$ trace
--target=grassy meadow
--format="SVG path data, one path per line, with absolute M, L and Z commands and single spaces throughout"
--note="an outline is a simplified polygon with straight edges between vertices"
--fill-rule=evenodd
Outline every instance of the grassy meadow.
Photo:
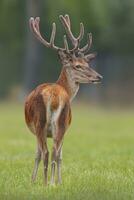
M 63 152 L 62 181 L 62 185 L 44 187 L 43 180 L 42 162 L 40 165 L 37 179 L 35 183 L 31 183 L 31 175 L 33 168 L 36 143 L 35 137 L 30 133 L 25 124 L 22 105 L 8 104 L 4 103 L 0 105 L 0 200 L 11 199 L 18 200 L 53 200 L 102 200 L 134 200 L 134 111 L 108 111 L 100 109 L 96 110 L 87 105 L 88 106 L 82 105 L 81 106 L 75 105 L 73 107 L 73 118 L 72 123 L 64 139 Z M 51 148 L 51 141 L 48 142 Z

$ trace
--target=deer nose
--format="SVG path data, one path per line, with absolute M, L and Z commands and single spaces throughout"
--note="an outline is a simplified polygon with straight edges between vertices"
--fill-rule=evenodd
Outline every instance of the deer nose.
M 104 78 L 100 75 L 97 76 L 98 81 L 100 81 Z

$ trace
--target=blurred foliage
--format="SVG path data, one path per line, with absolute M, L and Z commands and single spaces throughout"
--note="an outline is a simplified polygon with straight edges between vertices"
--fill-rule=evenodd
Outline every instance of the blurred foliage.
M 106 55 L 114 55 L 119 56 L 124 59 L 124 57 L 133 56 L 134 32 L 134 11 L 134 0 L 118 0 L 114 1 L 110 0 L 83 0 L 79 2 L 76 0 L 70 0 L 66 1 L 62 0 L 59 0 L 55 2 L 51 0 L 43 0 L 38 2 L 41 3 L 41 9 L 40 13 L 41 19 L 41 30 L 48 39 L 51 32 L 51 24 L 54 20 L 57 24 L 57 28 L 56 43 L 61 46 L 63 41 L 62 42 L 63 29 L 59 21 L 58 16 L 60 14 L 65 14 L 67 13 L 71 16 L 73 32 L 78 33 L 79 29 L 79 22 L 82 21 L 84 22 L 86 34 L 90 30 L 93 34 L 93 48 L 99 52 L 99 55 L 103 55 L 104 60 Z M 0 57 L 1 63 L 0 70 L 1 68 L 0 79 L 0 96 L 6 95 L 8 90 L 14 85 L 18 85 L 23 83 L 24 77 L 24 62 L 26 49 L 27 37 L 27 33 L 29 29 L 28 24 L 28 20 L 29 16 L 27 12 L 27 0 L 20 1 L 16 0 L 1 0 L 0 3 Z M 58 75 L 60 68 L 58 68 L 58 64 L 55 53 L 50 50 L 46 50 L 41 44 L 40 47 L 42 50 L 42 63 L 39 67 L 39 82 L 51 80 L 54 80 Z M 86 35 L 82 44 L 83 46 L 86 42 Z M 105 77 L 107 75 L 106 70 L 101 70 L 105 73 Z M 28 0 L 34 3 L 37 0 Z M 122 71 L 126 74 L 125 70 Z M 132 62 L 133 65 L 133 59 Z

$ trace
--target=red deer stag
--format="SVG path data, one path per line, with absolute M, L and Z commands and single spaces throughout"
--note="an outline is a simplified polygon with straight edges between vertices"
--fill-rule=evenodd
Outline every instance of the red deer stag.
M 74 37 L 71 28 L 70 19 L 68 15 L 63 16 L 61 14 L 59 17 L 68 37 L 72 44 L 73 48 L 69 50 L 67 39 L 65 34 L 64 37 L 64 48 L 57 47 L 54 43 L 56 31 L 56 25 L 54 22 L 52 25 L 52 31 L 51 35 L 50 42 L 47 42 L 41 35 L 39 26 L 40 18 L 38 17 L 34 18 L 30 18 L 30 26 L 31 30 L 36 38 L 47 47 L 51 48 L 57 51 L 59 57 L 62 64 L 62 69 L 58 80 L 54 83 L 45 83 L 40 85 L 31 92 L 27 98 L 25 104 L 25 118 L 27 125 L 31 131 L 36 137 L 37 141 L 37 150 L 33 172 L 32 177 L 33 182 L 36 177 L 39 164 L 42 158 L 43 162 L 44 180 L 45 184 L 47 184 L 48 163 L 49 155 L 47 143 L 47 137 L 53 138 L 53 145 L 51 157 L 51 179 L 50 183 L 53 184 L 55 183 L 55 168 L 57 163 L 58 183 L 61 183 L 61 170 L 62 148 L 63 141 L 64 135 L 71 122 L 71 112 L 70 103 L 77 93 L 79 88 L 79 83 L 92 83 L 101 82 L 102 76 L 95 71 L 90 67 L 90 61 L 96 56 L 93 53 L 87 54 L 91 46 L 92 42 L 92 35 L 93 34 L 89 33 L 87 43 L 84 47 L 80 48 L 80 42 L 84 35 L 84 28 L 83 23 L 80 23 L 80 32 L 78 37 Z

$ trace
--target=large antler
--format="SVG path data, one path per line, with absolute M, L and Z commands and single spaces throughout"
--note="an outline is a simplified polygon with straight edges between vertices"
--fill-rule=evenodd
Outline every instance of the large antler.
M 47 47 L 51 48 L 55 50 L 64 50 L 68 52 L 75 52 L 75 51 L 84 53 L 88 52 L 91 47 L 92 43 L 92 35 L 90 32 L 88 35 L 87 43 L 83 48 L 79 48 L 80 44 L 80 42 L 82 39 L 84 35 L 84 27 L 83 23 L 80 23 L 80 32 L 78 37 L 74 37 L 74 36 L 71 30 L 71 25 L 69 15 L 64 15 L 66 16 L 60 15 L 59 17 L 66 31 L 67 35 L 71 41 L 73 46 L 75 46 L 70 51 L 68 45 L 66 35 L 64 35 L 64 48 L 57 47 L 54 43 L 56 32 L 56 25 L 54 22 L 52 25 L 52 31 L 50 39 L 50 42 L 47 42 L 41 35 L 39 27 L 40 18 L 38 17 L 35 18 L 35 20 L 32 16 L 29 21 L 29 22 L 31 30 L 37 39 L 43 44 Z
M 71 50 L 69 51 L 74 51 L 76 50 L 80 52 L 84 53 L 88 52 L 91 47 L 92 43 L 92 34 L 90 33 L 88 33 L 87 44 L 82 48 L 81 49 L 79 48 L 80 42 L 82 39 L 84 35 L 84 27 L 83 23 L 80 23 L 80 32 L 78 37 L 77 38 L 75 37 L 74 36 L 71 30 L 71 25 L 69 15 L 64 15 L 66 16 L 60 15 L 59 17 L 65 29 L 67 34 L 71 41 L 74 46 L 75 47 Z
M 74 51 L 78 49 L 80 41 L 81 41 L 84 35 L 84 28 L 83 23 L 80 23 L 80 32 L 78 37 L 77 38 L 73 36 L 75 35 L 72 34 L 70 20 L 69 15 L 65 15 L 65 16 L 60 15 L 59 17 L 65 29 L 67 34 L 71 41 L 74 46 L 74 48 L 70 51 Z
M 64 37 L 64 40 L 65 48 L 61 48 L 56 46 L 54 43 L 56 32 L 56 25 L 54 22 L 52 25 L 52 31 L 50 39 L 50 42 L 47 42 L 41 35 L 39 27 L 40 18 L 38 17 L 35 18 L 35 20 L 32 16 L 29 21 L 30 26 L 31 30 L 37 39 L 43 44 L 47 47 L 51 48 L 55 50 L 64 50 L 68 51 L 68 47 L 66 37 Z

